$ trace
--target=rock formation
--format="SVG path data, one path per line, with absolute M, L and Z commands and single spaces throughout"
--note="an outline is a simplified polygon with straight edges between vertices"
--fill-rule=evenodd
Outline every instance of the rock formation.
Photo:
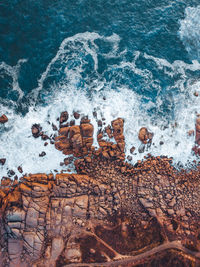
M 7 122 L 8 120 L 7 116 L 4 114 L 1 116 L 0 117 L 0 123 L 3 124 Z
M 0 198 L 0 266 L 40 267 L 47 266 L 168 266 L 200 266 L 200 234 L 199 230 L 200 214 L 200 195 L 199 168 L 189 171 L 177 171 L 171 164 L 171 160 L 166 157 L 154 157 L 150 156 L 143 161 L 138 161 L 135 166 L 125 162 L 125 156 L 124 152 L 125 144 L 123 132 L 124 121 L 120 117 L 103 130 L 99 130 L 97 138 L 100 148 L 93 147 L 93 126 L 87 118 L 83 118 L 79 125 L 66 126 L 60 125 L 59 134 L 56 138 L 55 147 L 66 155 L 73 154 L 77 173 L 71 174 L 65 173 L 55 174 L 33 174 L 25 175 L 18 181 L 7 178 L 1 179 Z

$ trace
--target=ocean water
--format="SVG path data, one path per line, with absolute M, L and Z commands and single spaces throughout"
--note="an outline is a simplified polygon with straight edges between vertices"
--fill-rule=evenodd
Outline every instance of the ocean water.
M 71 114 L 74 110 L 90 117 L 97 133 L 97 124 L 91 114 L 96 109 L 99 119 L 104 118 L 107 124 L 117 117 L 123 117 L 125 121 L 126 153 L 128 157 L 131 146 L 137 147 L 132 162 L 133 164 L 147 154 L 172 156 L 175 166 L 190 166 L 191 161 L 199 159 L 191 152 L 194 144 L 194 136 L 188 136 L 187 132 L 195 127 L 195 115 L 200 112 L 200 97 L 194 96 L 194 92 L 200 92 L 200 6 L 197 0 L 183 0 L 177 1 L 159 0 L 111 0 L 107 1 L 99 0 L 60 1 L 40 0 L 8 0 L 0 2 L 0 114 L 5 113 L 10 120 L 4 125 L 0 125 L 0 158 L 7 158 L 6 164 L 0 168 L 0 177 L 7 174 L 8 169 L 12 169 L 18 174 L 17 167 L 22 166 L 25 173 L 44 172 L 53 172 L 54 169 L 61 170 L 59 164 L 65 157 L 51 145 L 44 147 L 44 142 L 39 139 L 34 139 L 31 134 L 31 127 L 33 123 L 39 123 L 48 134 L 52 132 L 49 121 L 55 123 L 61 111 L 66 110 Z M 138 139 L 138 131 L 145 125 L 154 135 L 151 147 L 146 148 L 143 153 L 139 153 L 138 149 L 141 145 Z M 38 156 L 42 151 L 46 151 L 46 156 L 42 158 Z

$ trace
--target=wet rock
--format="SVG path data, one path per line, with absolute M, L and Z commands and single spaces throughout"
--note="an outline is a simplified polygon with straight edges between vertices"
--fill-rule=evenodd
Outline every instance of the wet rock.
M 71 120 L 69 124 L 71 126 L 75 125 L 75 120 Z
M 7 122 L 8 120 L 7 116 L 4 114 L 0 117 L 0 123 L 3 124 Z
M 134 145 L 132 148 L 131 146 L 130 153 L 133 154 L 135 150 L 135 149 Z
M 40 153 L 39 156 L 40 157 L 44 157 L 46 155 L 46 151 L 45 153 L 44 151 Z
M 80 118 L 80 114 L 78 112 L 74 112 L 73 114 L 75 119 L 79 119 Z
M 0 161 L 0 165 L 4 165 L 6 161 L 6 158 L 1 158 Z
M 41 133 L 42 127 L 39 125 L 41 124 L 36 124 L 32 125 L 32 129 L 31 127 L 33 137 L 38 138 L 40 135 L 40 131 Z
M 13 170 L 9 170 L 7 174 L 8 174 L 9 178 L 10 177 L 16 174 L 15 173 Z
M 95 111 L 93 111 L 93 117 L 96 118 L 97 118 L 97 112 Z
M 23 170 L 21 166 L 18 166 L 18 171 L 21 173 L 23 173 Z
M 153 133 L 149 132 L 147 128 L 146 127 L 142 127 L 139 131 L 138 137 L 140 141 L 144 144 L 150 143 L 151 142 L 153 137 Z
M 97 125 L 98 123 L 98 127 L 102 127 L 103 124 L 101 120 L 98 120 Z
M 45 141 L 44 146 L 47 146 L 48 144 L 48 142 L 46 142 Z
M 58 129 L 56 125 L 52 123 L 52 127 L 53 131 L 58 131 Z
M 130 162 L 132 160 L 132 156 L 129 155 L 127 158 Z
M 50 139 L 48 135 L 42 134 L 41 136 L 42 140 L 45 140 L 43 141 Z
M 61 113 L 60 120 L 59 118 L 60 124 L 61 124 L 67 121 L 69 116 L 67 111 L 65 111 Z
M 139 153 L 143 153 L 145 149 L 145 145 L 143 144 L 141 144 L 138 149 L 138 150 Z

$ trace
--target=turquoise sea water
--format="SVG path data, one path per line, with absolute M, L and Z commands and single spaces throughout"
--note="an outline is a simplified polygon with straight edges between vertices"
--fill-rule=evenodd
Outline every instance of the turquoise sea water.
M 128 156 L 131 145 L 138 147 L 137 132 L 141 126 L 146 126 L 154 132 L 154 144 L 142 154 L 136 151 L 133 162 L 150 152 L 155 155 L 165 154 L 173 157 L 175 162 L 185 164 L 195 158 L 191 151 L 194 141 L 194 137 L 188 137 L 187 131 L 193 128 L 196 113 L 200 112 L 199 98 L 194 96 L 195 91 L 200 92 L 200 84 L 199 80 L 200 72 L 200 10 L 199 1 L 191 0 L 179 1 L 137 0 L 133 1 L 125 0 L 106 1 L 100 0 L 87 1 L 81 0 L 77 1 L 21 0 L 8 0 L 0 3 L 0 112 L 9 115 L 9 123 L 0 127 L 0 141 L 1 151 L 0 157 L 7 157 L 6 167 L 0 167 L 0 174 L 6 174 L 6 168 L 14 168 L 22 164 L 26 172 L 50 171 L 58 166 L 62 156 L 51 147 L 45 148 L 48 156 L 38 159 L 38 153 L 44 150 L 43 145 L 39 140 L 31 140 L 30 128 L 33 122 L 41 123 L 45 129 L 50 131 L 47 120 L 55 121 L 60 111 L 67 109 L 69 111 L 78 110 L 83 114 L 91 115 L 94 109 L 98 110 L 99 118 L 103 115 L 108 123 L 113 119 L 121 115 L 125 120 L 126 151 Z M 160 140 L 164 141 L 164 145 L 159 146 Z

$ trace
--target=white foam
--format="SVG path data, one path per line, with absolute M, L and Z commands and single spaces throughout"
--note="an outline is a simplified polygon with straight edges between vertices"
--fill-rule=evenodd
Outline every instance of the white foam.
M 40 138 L 34 139 L 31 133 L 31 125 L 38 122 L 48 134 L 53 133 L 48 121 L 52 122 L 56 125 L 56 120 L 62 111 L 67 110 L 72 117 L 73 111 L 78 111 L 83 115 L 88 115 L 92 122 L 95 128 L 94 137 L 95 137 L 94 144 L 98 146 L 96 138 L 98 129 L 97 123 L 92 114 L 95 109 L 98 115 L 98 119 L 105 118 L 105 125 L 110 124 L 112 120 L 118 117 L 124 118 L 125 122 L 126 155 L 128 156 L 131 147 L 135 146 L 136 148 L 132 163 L 134 163 L 148 153 L 155 155 L 166 155 L 174 158 L 175 163 L 181 162 L 186 165 L 188 161 L 196 158 L 191 152 L 194 144 L 194 136 L 189 137 L 187 134 L 188 130 L 194 129 L 195 123 L 195 114 L 199 112 L 200 98 L 193 96 L 194 91 L 200 92 L 200 82 L 188 79 L 186 72 L 189 70 L 193 72 L 200 70 L 199 62 L 195 61 L 191 64 L 187 64 L 181 61 L 176 61 L 170 64 L 168 61 L 145 54 L 144 55 L 139 52 L 135 52 L 133 61 L 129 62 L 123 60 L 117 65 L 109 65 L 107 71 L 114 69 L 122 76 L 125 69 L 145 79 L 147 86 L 151 83 L 157 86 L 157 91 L 161 90 L 160 85 L 155 83 L 151 71 L 147 69 L 141 69 L 136 65 L 138 57 L 144 57 L 145 60 L 152 61 L 156 64 L 158 69 L 162 70 L 166 76 L 170 77 L 175 81 L 173 85 L 167 88 L 168 95 L 162 97 L 159 93 L 155 102 L 148 101 L 145 105 L 143 101 L 143 97 L 136 93 L 125 84 L 120 84 L 115 81 L 116 76 L 108 82 L 105 78 L 104 72 L 101 76 L 98 72 L 98 58 L 99 48 L 94 41 L 98 38 L 109 43 L 114 47 L 112 56 L 117 58 L 120 53 L 117 53 L 120 38 L 114 34 L 110 37 L 103 37 L 95 33 L 82 33 L 74 36 L 63 41 L 56 55 L 48 65 L 46 71 L 42 74 L 37 87 L 34 93 L 36 98 L 42 90 L 46 104 L 44 107 L 39 105 L 30 107 L 29 112 L 23 117 L 1 105 L 0 112 L 8 115 L 9 119 L 8 123 L 0 126 L 2 130 L 0 137 L 1 157 L 7 158 L 5 166 L 0 167 L 0 176 L 6 175 L 8 169 L 12 169 L 19 175 L 16 168 L 21 165 L 25 173 L 50 172 L 55 169 L 61 171 L 60 162 L 66 157 L 52 145 L 44 147 L 44 143 Z M 138 130 L 144 126 L 154 133 L 153 142 L 150 148 L 146 148 L 144 153 L 139 153 L 138 149 L 142 143 L 138 140 Z M 164 121 L 164 117 L 157 114 L 165 101 L 170 101 L 173 103 L 174 115 L 174 119 L 169 122 Z M 51 94 L 46 93 L 45 82 L 54 72 L 59 73 L 60 69 L 64 70 L 65 77 L 59 81 L 54 81 L 48 85 L 51 90 Z M 82 73 L 84 70 L 83 65 L 86 63 L 84 58 L 89 55 L 93 61 L 93 69 L 90 74 L 83 78 Z M 77 64 L 71 68 L 69 62 L 77 60 Z M 152 107 L 158 111 L 154 114 L 148 113 Z M 47 152 L 45 157 L 39 157 L 39 155 L 43 151 Z M 101 54 L 101 56 L 111 56 L 110 51 L 106 54 Z M 81 58 L 79 53 L 80 49 L 84 56 Z M 180 91 L 175 94 L 174 91 L 176 87 Z M 79 86 L 84 80 L 84 86 Z M 161 140 L 164 144 L 160 145 Z M 176 122 L 177 127 L 174 126 Z
M 22 98 L 24 95 L 23 91 L 22 90 L 19 85 L 18 80 L 19 72 L 22 64 L 28 61 L 25 59 L 20 59 L 15 66 L 11 66 L 5 63 L 6 62 L 1 62 L 0 65 L 0 70 L 1 70 L 5 71 L 2 73 L 5 74 L 11 77 L 12 79 L 12 85 L 10 85 L 10 89 L 14 91 L 17 91 L 19 95 L 18 100 Z

